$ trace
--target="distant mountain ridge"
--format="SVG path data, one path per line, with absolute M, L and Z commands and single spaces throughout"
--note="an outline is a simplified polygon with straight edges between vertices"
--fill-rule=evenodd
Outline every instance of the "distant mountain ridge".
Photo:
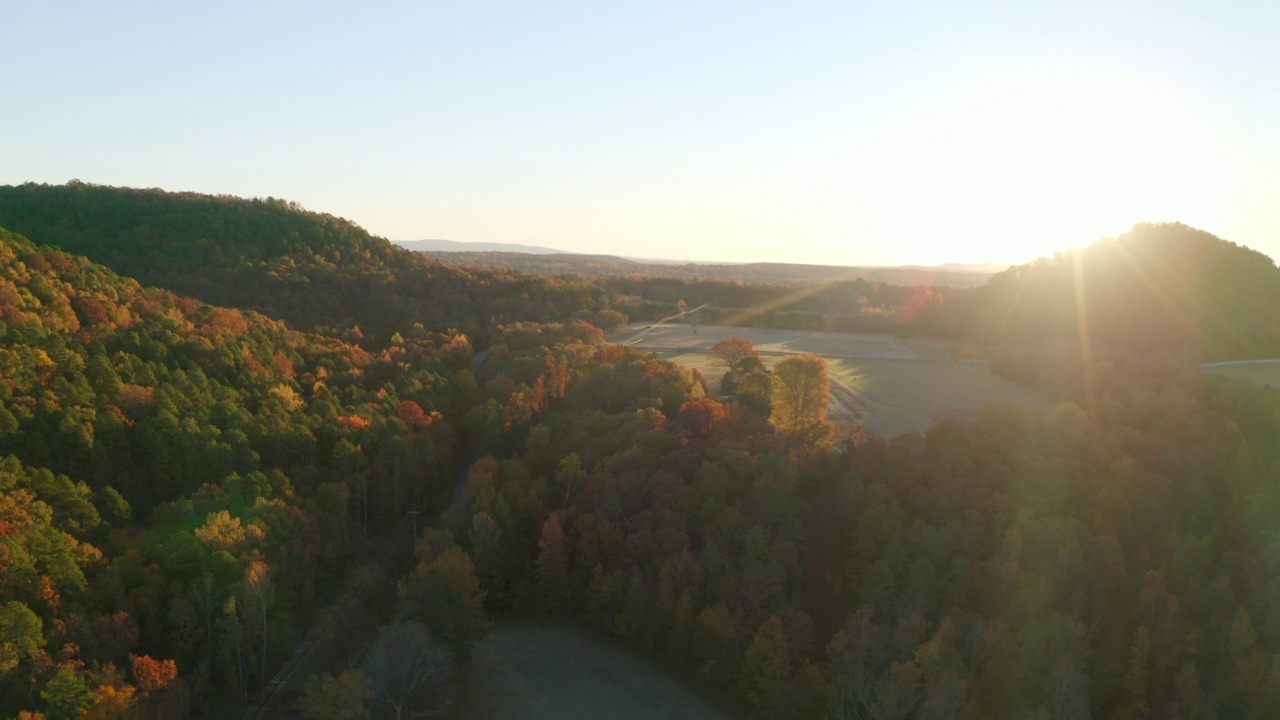
M 731 282 L 772 285 L 807 286 L 858 280 L 904 286 L 927 286 L 965 288 L 980 286 L 993 272 L 992 267 L 1001 268 L 1006 266 L 950 264 L 933 268 L 921 266 L 881 267 L 833 266 L 768 262 L 732 264 L 672 262 L 595 255 L 494 252 L 422 251 L 428 256 L 445 265 L 461 268 L 481 268 L 523 272 L 548 276 L 612 277 L 644 277 Z
M 730 267 L 751 267 L 764 268 L 781 267 L 849 269 L 861 272 L 883 272 L 903 270 L 932 272 L 993 274 L 1009 268 L 1009 264 L 993 263 L 947 263 L 935 266 L 921 265 L 879 266 L 820 265 L 801 263 L 700 261 L 591 253 L 581 253 L 550 248 L 512 243 L 464 242 L 437 239 L 413 241 L 391 241 L 396 245 L 411 250 L 430 254 L 447 253 L 457 256 L 440 258 L 446 264 L 456 264 L 452 260 L 488 266 L 499 261 L 488 256 L 493 253 L 506 253 L 528 255 L 559 255 L 596 260 L 605 259 L 642 265 L 675 265 L 707 268 Z M 513 266 L 523 260 L 509 259 L 503 266 Z
M 504 252 L 534 254 L 571 254 L 566 251 L 551 248 L 513 243 L 466 242 L 437 239 L 425 239 L 413 241 L 392 241 L 392 243 L 409 250 L 421 252 Z

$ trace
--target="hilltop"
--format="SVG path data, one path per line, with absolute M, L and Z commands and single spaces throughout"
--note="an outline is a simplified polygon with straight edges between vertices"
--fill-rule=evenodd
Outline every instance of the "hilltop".
M 75 182 L 58 186 L 31 184 L 0 187 L 0 225 L 40 243 L 83 255 L 128 277 L 215 304 L 254 310 L 286 320 L 295 328 L 339 333 L 378 344 L 421 323 L 428 331 L 458 327 L 474 334 L 517 319 L 546 321 L 566 319 L 573 311 L 583 309 L 589 291 L 581 283 L 513 275 L 509 272 L 449 268 L 417 253 L 399 248 L 348 221 L 274 198 L 256 199 L 100 186 Z
M 1120 349 L 1144 352 L 1160 351 L 1209 360 L 1280 356 L 1280 326 L 1275 321 L 1275 310 L 1280 307 L 1280 270 L 1269 256 L 1184 225 L 1176 224 L 1140 224 L 1124 234 L 1099 240 L 1083 249 L 1069 251 L 1008 269 L 993 276 L 984 286 L 938 298 L 926 308 L 915 325 L 917 330 L 989 345 L 1044 343 L 1075 347 L 1086 341 L 1092 352 Z

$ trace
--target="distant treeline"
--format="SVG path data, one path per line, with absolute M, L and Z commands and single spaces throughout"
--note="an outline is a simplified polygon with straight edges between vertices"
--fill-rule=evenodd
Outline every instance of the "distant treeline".
M 690 307 L 711 304 L 700 315 L 704 323 L 794 330 L 891 331 L 909 321 L 939 293 L 956 292 L 925 287 L 906 287 L 856 280 L 801 288 L 772 285 L 752 285 L 722 281 L 632 277 L 602 279 L 601 284 L 613 295 L 615 307 L 636 321 L 653 321 L 672 314 L 677 303 L 683 300 Z
M 709 264 L 648 263 L 611 256 L 566 254 L 531 254 L 515 252 L 470 252 L 430 251 L 425 253 L 443 264 L 464 268 L 487 268 L 554 276 L 574 275 L 585 277 L 636 277 L 729 282 L 768 285 L 806 286 L 859 280 L 905 286 L 974 287 L 981 285 L 992 274 L 983 265 L 965 269 L 911 267 L 855 267 L 777 263 Z

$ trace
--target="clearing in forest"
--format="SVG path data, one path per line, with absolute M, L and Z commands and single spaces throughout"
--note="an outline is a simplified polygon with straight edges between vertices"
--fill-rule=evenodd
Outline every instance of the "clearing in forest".
M 658 328 L 635 346 L 658 352 L 666 359 L 701 371 L 714 395 L 725 369 L 712 366 L 707 353 L 716 342 L 736 334 L 754 343 L 767 367 L 789 355 L 811 353 L 825 357 L 828 363 L 832 400 L 829 418 L 836 422 L 852 422 L 888 438 L 907 432 L 923 432 L 936 423 L 950 419 L 967 417 L 988 404 L 1019 405 L 1038 412 L 1048 408 L 1049 402 L 1038 392 L 991 373 L 987 364 L 952 360 L 948 342 L 932 338 L 902 338 L 889 335 L 814 331 L 796 331 L 699 325 L 696 336 L 689 324 Z M 618 343 L 640 331 L 639 327 L 610 339 Z
M 566 718 L 616 718 L 620 720 L 645 720 L 663 718 L 687 718 L 691 720 L 728 720 L 735 716 L 656 667 L 651 660 L 565 620 L 501 624 L 475 647 L 469 685 L 460 716 L 470 718 L 523 718 L 527 720 L 560 720 Z

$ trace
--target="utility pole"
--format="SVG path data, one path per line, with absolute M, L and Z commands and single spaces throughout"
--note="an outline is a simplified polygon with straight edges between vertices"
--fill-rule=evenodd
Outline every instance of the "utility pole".
M 418 510 L 411 510 L 407 513 L 412 517 L 413 527 L 413 543 L 416 547 L 417 535 L 417 517 L 421 512 Z

